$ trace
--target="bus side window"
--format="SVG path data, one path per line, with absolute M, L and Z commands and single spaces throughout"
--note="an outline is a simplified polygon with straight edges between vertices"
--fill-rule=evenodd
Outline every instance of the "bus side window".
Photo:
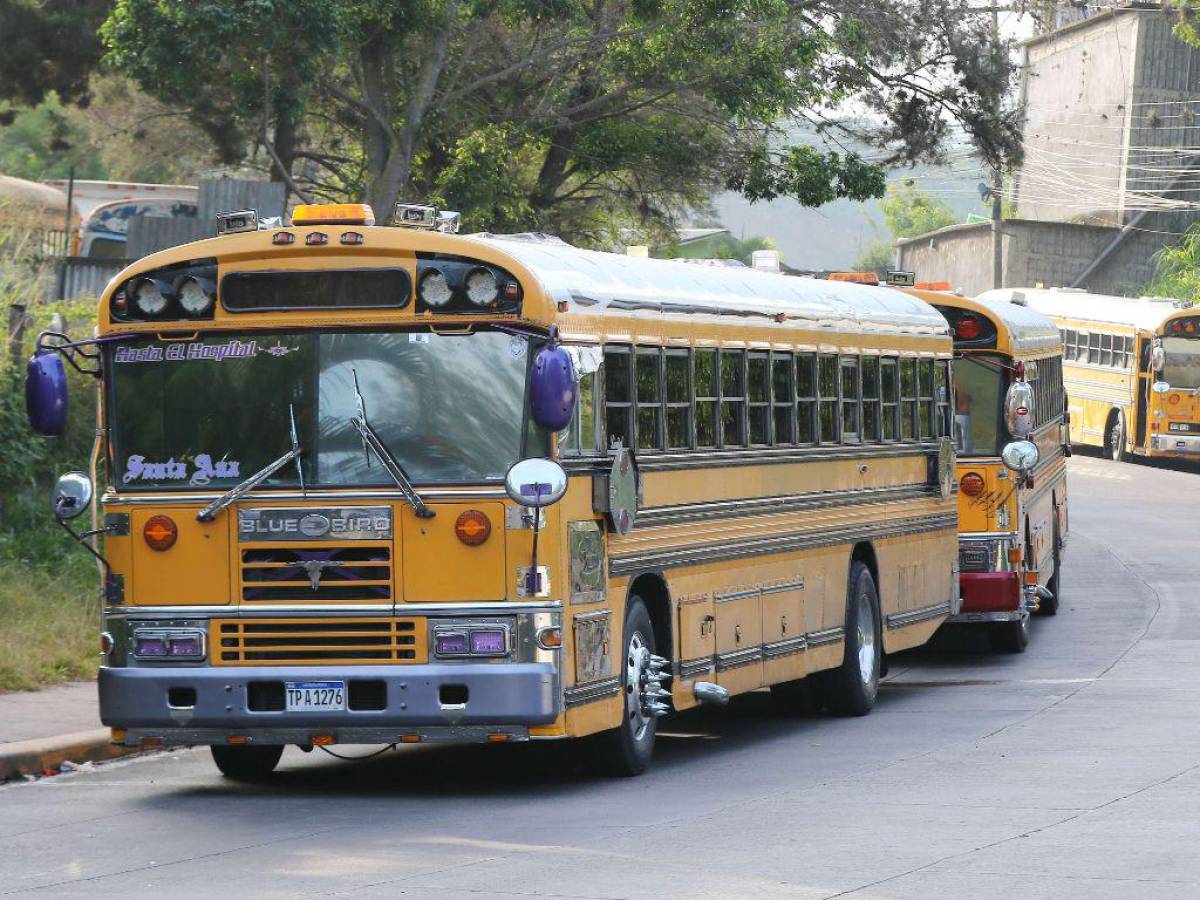
M 935 437 L 952 436 L 950 414 L 950 400 L 951 396 L 950 367 L 949 360 L 937 360 L 936 365 L 935 395 L 937 428 Z
M 843 443 L 857 443 L 861 442 L 860 425 L 861 383 L 859 358 L 847 356 L 840 359 L 841 381 L 841 439 Z
M 836 443 L 838 439 L 837 432 L 839 381 L 839 364 L 837 356 L 823 354 L 818 357 L 818 377 L 819 441 L 824 444 Z
M 816 355 L 809 353 L 796 354 L 796 402 L 798 431 L 797 442 L 801 444 L 813 444 L 817 442 L 816 385 Z
M 1111 367 L 1113 364 L 1113 342 L 1114 336 L 1110 334 L 1102 334 L 1100 337 L 1101 341 L 1100 350 L 1100 359 L 1099 361 L 1102 366 Z
M 795 364 L 791 353 L 772 352 L 770 357 L 772 394 L 773 444 L 778 445 L 788 445 L 796 443 L 796 413 Z
M 696 446 L 704 448 L 716 447 L 719 421 L 719 376 L 716 350 L 698 349 L 693 352 L 696 405 Z
M 935 368 L 934 359 L 918 359 L 918 392 L 919 439 L 926 440 L 932 438 L 934 432 L 936 411 L 934 382 Z
M 633 430 L 631 421 L 632 415 L 632 354 L 629 347 L 606 347 L 604 355 L 605 387 L 605 420 L 608 445 L 611 449 L 618 440 L 626 447 L 630 447 Z
M 900 363 L 900 387 L 901 401 L 900 405 L 901 417 L 900 440 L 913 440 L 916 436 L 916 421 L 918 413 L 917 360 L 913 358 L 901 358 Z
M 636 352 L 636 406 L 637 446 L 639 450 L 659 450 L 663 449 L 662 426 L 662 348 L 638 348 Z
M 881 370 L 881 384 L 883 423 L 883 441 L 896 441 L 899 436 L 899 392 L 898 359 L 894 358 L 884 358 L 880 360 Z
M 861 363 L 862 371 L 862 438 L 863 442 L 879 442 L 881 438 L 880 381 L 880 361 L 878 356 L 864 356 Z
M 746 442 L 745 421 L 746 388 L 745 369 L 745 350 L 722 350 L 720 354 L 722 447 L 744 446 Z
M 679 449 L 687 449 L 693 446 L 692 433 L 692 397 L 691 358 L 690 351 L 681 349 L 666 350 L 665 367 L 667 448 L 672 450 Z
M 1078 340 L 1079 336 L 1077 331 L 1069 329 L 1063 332 L 1064 356 L 1067 360 L 1076 360 L 1078 357 Z
M 749 443 L 753 445 L 769 445 L 770 389 L 769 356 L 768 352 L 750 352 L 747 361 L 747 397 L 749 432 Z

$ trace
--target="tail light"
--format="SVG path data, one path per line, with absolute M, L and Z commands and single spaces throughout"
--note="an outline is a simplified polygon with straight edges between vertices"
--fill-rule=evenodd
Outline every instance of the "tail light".
M 985 482 L 982 476 L 974 472 L 970 472 L 962 476 L 959 483 L 960 489 L 964 494 L 970 497 L 976 497 L 983 493 L 985 486 Z
M 162 552 L 170 549 L 177 541 L 177 526 L 170 517 L 163 515 L 154 515 L 146 522 L 143 529 L 143 536 L 146 543 L 151 549 Z
M 979 337 L 981 330 L 980 322 L 976 317 L 969 315 L 964 315 L 955 323 L 955 336 L 960 339 L 965 340 L 973 340 Z

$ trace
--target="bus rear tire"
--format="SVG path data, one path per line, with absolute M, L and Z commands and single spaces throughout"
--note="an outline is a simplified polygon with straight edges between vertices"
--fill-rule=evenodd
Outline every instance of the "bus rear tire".
M 882 659 L 878 592 L 869 568 L 862 561 L 853 561 L 849 575 L 843 661 L 838 668 L 822 673 L 816 678 L 820 693 L 831 711 L 838 715 L 863 716 L 870 712 L 877 698 Z
M 214 763 L 225 777 L 237 780 L 253 780 L 265 778 L 273 772 L 280 760 L 284 749 L 283 745 L 247 746 L 220 746 L 214 745 L 210 747 Z
M 994 652 L 1014 654 L 1023 653 L 1027 647 L 1030 639 L 1030 618 L 1027 614 L 1017 620 L 989 625 L 989 642 Z
M 623 634 L 624 649 L 621 679 L 622 721 L 620 726 L 597 736 L 597 752 L 602 770 L 614 776 L 627 777 L 640 775 L 648 768 L 653 754 L 657 728 L 657 717 L 643 714 L 640 681 L 644 663 L 641 658 L 645 649 L 651 654 L 656 653 L 654 629 L 645 605 L 640 597 L 631 594 L 625 619 Z
M 1123 462 L 1126 458 L 1126 433 L 1123 413 L 1119 410 L 1115 410 L 1106 426 L 1104 442 L 1105 454 L 1115 462 Z

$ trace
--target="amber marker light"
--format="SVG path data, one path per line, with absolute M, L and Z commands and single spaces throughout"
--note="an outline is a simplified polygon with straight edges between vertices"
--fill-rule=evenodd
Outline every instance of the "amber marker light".
M 147 544 L 151 549 L 162 552 L 170 549 L 177 541 L 177 526 L 170 517 L 163 515 L 156 515 L 148 519 L 143 528 L 143 536 Z
M 483 544 L 491 534 L 491 525 L 487 516 L 481 511 L 472 509 L 465 511 L 459 515 L 455 523 L 455 534 L 461 542 L 468 546 L 477 546 Z
M 331 734 L 312 735 L 311 742 L 313 746 L 330 746 L 336 744 L 335 736 Z
M 295 207 L 292 214 L 292 226 L 341 224 L 375 225 L 375 219 L 372 208 L 365 204 L 306 204 Z
M 1023 558 L 1023 547 L 1018 546 L 1008 548 L 1008 559 L 1010 563 L 1017 564 L 1021 562 Z
M 422 737 L 418 734 L 409 734 L 404 734 L 400 736 L 400 743 L 408 744 L 415 743 L 419 743 Z
M 983 477 L 977 473 L 969 472 L 962 477 L 960 481 L 960 488 L 963 493 L 970 497 L 975 497 L 980 495 L 984 491 L 985 485 Z
M 488 735 L 488 742 L 498 743 L 507 742 L 510 740 L 510 735 L 503 733 L 494 733 Z

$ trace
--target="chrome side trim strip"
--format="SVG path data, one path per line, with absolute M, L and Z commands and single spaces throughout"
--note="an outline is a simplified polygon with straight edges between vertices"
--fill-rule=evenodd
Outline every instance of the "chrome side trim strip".
M 838 642 L 844 639 L 845 629 L 841 626 L 831 628 L 816 632 L 811 632 L 806 635 L 807 645 L 809 648 Z
M 883 503 L 940 498 L 940 489 L 937 485 L 914 484 L 884 488 L 873 488 L 838 491 L 819 491 L 800 494 L 731 500 L 648 508 L 638 512 L 637 528 L 653 527 L 719 519 L 740 518 L 807 510 L 832 508 L 863 503 Z
M 886 624 L 889 629 L 896 629 L 924 622 L 944 616 L 949 616 L 953 612 L 950 602 L 946 601 L 917 609 L 891 614 L 886 617 Z
M 611 615 L 611 609 L 605 609 L 600 610 L 574 614 L 573 621 L 579 623 L 587 622 L 606 618 Z
M 739 591 L 721 595 L 717 595 L 714 599 L 715 603 L 719 604 L 742 599 L 759 596 L 761 592 L 756 588 L 754 589 Z
M 688 679 L 693 678 L 699 675 L 708 674 L 713 670 L 714 662 L 712 657 L 704 657 L 681 662 L 679 666 L 679 677 L 682 679 Z
M 763 645 L 764 658 L 773 659 L 806 651 L 808 647 L 808 641 L 806 636 L 802 635 L 798 637 L 771 642 Z
M 716 654 L 716 670 L 719 672 L 755 663 L 763 659 L 763 649 L 762 644 L 740 650 Z
M 853 525 L 813 532 L 794 533 L 771 537 L 703 544 L 618 557 L 610 557 L 609 572 L 611 578 L 647 570 L 658 570 L 835 545 L 866 539 L 875 539 L 957 528 L 957 512 L 932 516 L 908 518 L 886 523 Z
M 567 708 L 585 704 L 616 695 L 620 693 L 620 680 L 618 676 L 607 679 L 569 688 L 564 693 L 564 701 Z
M 640 453 L 636 457 L 641 472 L 702 468 L 719 468 L 748 465 L 769 465 L 805 462 L 914 457 L 923 457 L 938 453 L 937 442 L 910 444 L 871 444 L 859 446 L 823 446 L 768 448 L 742 448 L 723 450 Z M 559 460 L 570 474 L 606 474 L 611 462 L 607 457 L 570 457 Z

